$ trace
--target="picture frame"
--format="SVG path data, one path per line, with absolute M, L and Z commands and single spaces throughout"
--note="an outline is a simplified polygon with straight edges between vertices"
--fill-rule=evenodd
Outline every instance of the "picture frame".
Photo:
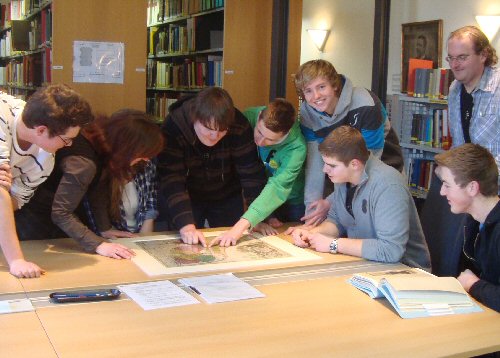
M 442 55 L 443 19 L 402 24 L 402 30 L 401 83 L 401 92 L 406 94 L 407 90 L 409 58 L 417 58 L 431 60 L 433 61 L 433 68 L 441 68 Z

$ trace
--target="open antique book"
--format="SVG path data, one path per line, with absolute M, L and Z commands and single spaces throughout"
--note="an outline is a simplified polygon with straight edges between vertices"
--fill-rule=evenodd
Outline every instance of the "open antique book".
M 417 268 L 402 269 L 374 272 L 367 272 L 355 274 L 349 281 L 353 286 L 368 294 L 372 298 L 385 297 L 391 304 L 402 318 L 411 318 L 476 312 L 483 311 L 469 296 L 455 277 L 438 277 Z

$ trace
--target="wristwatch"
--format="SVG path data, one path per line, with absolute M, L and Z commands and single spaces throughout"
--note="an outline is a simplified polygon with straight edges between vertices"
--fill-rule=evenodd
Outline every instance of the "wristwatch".
M 331 242 L 329 246 L 329 249 L 330 253 L 335 254 L 339 253 L 338 252 L 338 238 L 334 238 Z

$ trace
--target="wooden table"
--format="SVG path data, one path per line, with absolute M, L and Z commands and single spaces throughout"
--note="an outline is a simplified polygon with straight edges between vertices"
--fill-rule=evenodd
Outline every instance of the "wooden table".
M 119 357 L 211 356 L 218 357 L 326 357 L 339 356 L 362 357 L 405 357 L 470 356 L 500 350 L 500 314 L 486 308 L 484 312 L 471 314 L 406 320 L 400 318 L 385 300 L 374 300 L 345 282 L 354 272 L 380 270 L 389 266 L 342 255 L 322 254 L 324 260 L 291 265 L 285 268 L 265 267 L 255 271 L 241 271 L 236 274 L 254 285 L 265 294 L 266 298 L 209 305 L 204 303 L 189 306 L 148 311 L 144 311 L 134 302 L 125 298 L 118 301 L 61 305 L 49 304 L 36 306 L 36 311 L 0 316 L 0 356 L 11 357 Z M 49 272 L 42 278 L 18 280 L 9 275 L 5 265 L 0 265 L 0 299 L 8 293 L 23 290 L 28 298 L 46 297 L 51 290 L 66 288 L 83 288 L 172 278 L 174 283 L 176 277 L 148 277 L 129 260 L 114 260 L 99 256 L 82 253 L 71 240 L 57 240 L 22 242 L 24 254 Z M 252 279 L 266 275 L 279 279 L 261 280 Z

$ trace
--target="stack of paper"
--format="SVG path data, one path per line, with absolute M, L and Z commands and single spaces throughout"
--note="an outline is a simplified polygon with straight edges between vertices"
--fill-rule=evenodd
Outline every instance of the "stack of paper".
M 208 303 L 214 303 L 248 299 L 265 297 L 265 295 L 247 283 L 230 273 L 225 274 L 206 276 L 179 279 L 180 283 L 188 287 Z
M 456 278 L 450 277 L 437 277 L 422 270 L 409 268 L 409 269 L 355 274 L 349 281 L 352 285 L 368 294 L 373 298 L 384 297 L 388 300 L 402 318 L 410 318 L 476 312 L 482 311 L 480 307 L 470 298 Z

